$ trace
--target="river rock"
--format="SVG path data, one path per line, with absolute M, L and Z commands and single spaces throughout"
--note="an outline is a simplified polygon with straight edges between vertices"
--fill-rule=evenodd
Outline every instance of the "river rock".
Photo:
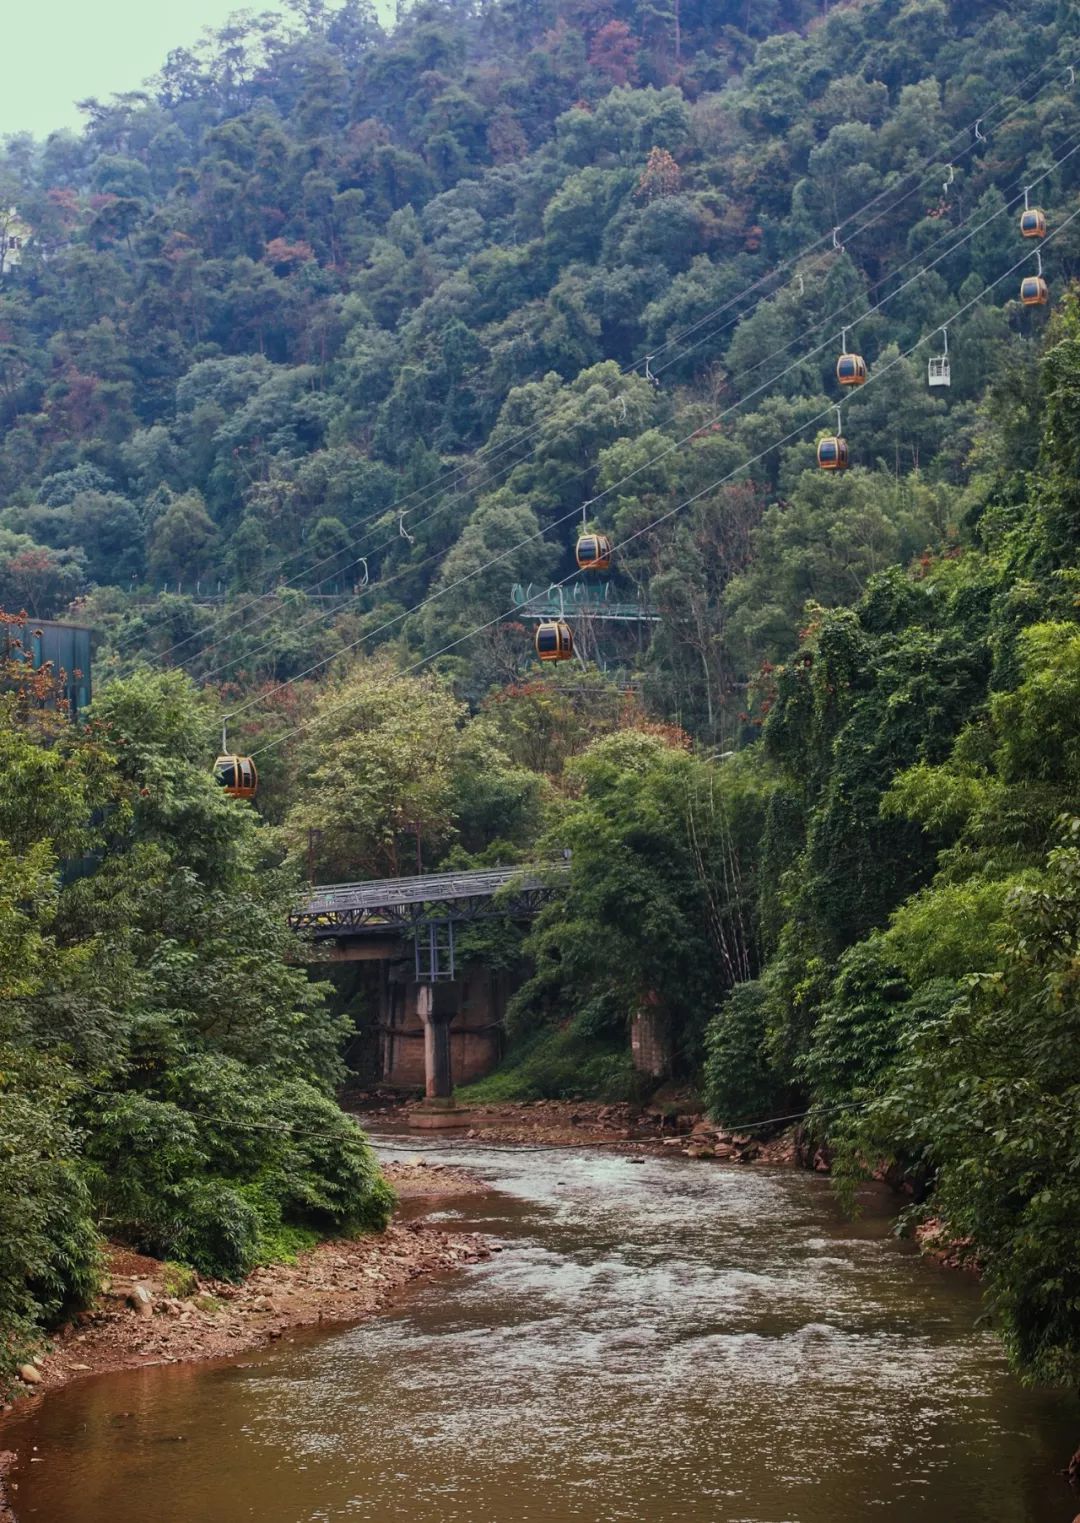
M 31 1363 L 27 1363 L 19 1366 L 18 1371 L 19 1378 L 27 1385 L 36 1385 L 42 1382 L 43 1377 L 40 1371 Z
M 135 1284 L 131 1289 L 126 1298 L 128 1304 L 134 1308 L 140 1316 L 149 1317 L 153 1315 L 154 1305 L 152 1293 L 145 1285 Z

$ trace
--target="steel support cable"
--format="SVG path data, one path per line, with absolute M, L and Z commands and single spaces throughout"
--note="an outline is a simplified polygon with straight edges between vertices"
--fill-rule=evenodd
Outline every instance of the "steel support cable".
M 882 189 L 877 195 L 838 224 L 836 229 L 818 239 L 799 254 L 793 255 L 719 306 L 695 321 L 690 327 L 675 335 L 657 350 L 644 359 L 622 367 L 621 373 L 625 375 L 631 374 L 650 359 L 679 343 L 703 325 L 733 307 L 738 309 L 732 321 L 700 340 L 686 352 L 691 352 L 709 337 L 713 337 L 741 319 L 743 315 L 741 308 L 748 296 L 783 270 L 789 269 L 810 251 L 834 236 L 832 232 L 838 230 L 892 193 L 895 188 L 891 186 Z M 477 464 L 486 465 L 489 457 L 483 448 L 472 457 L 467 465 L 462 467 L 446 482 L 438 484 L 428 484 L 397 500 L 387 508 L 362 521 L 364 526 L 377 523 L 393 512 L 402 513 L 405 503 L 422 493 L 428 494 L 417 506 L 424 506 L 425 502 L 444 495 L 455 480 L 465 480 L 475 471 Z M 1018 93 L 1034 78 L 1050 69 L 1060 70 L 1062 66 L 1055 61 L 1049 61 L 1028 74 L 1012 92 L 982 114 L 978 120 L 982 122 L 988 121 L 991 115 L 1007 103 L 1018 99 Z M 495 459 L 500 454 L 526 443 L 545 427 L 546 420 L 522 432 L 518 437 L 507 440 L 494 447 L 495 454 L 489 458 Z M 337 551 L 315 563 L 296 575 L 283 585 L 287 588 L 295 584 L 303 577 L 336 559 L 341 552 Z M 168 647 L 158 657 L 162 662 L 175 651 L 201 636 L 202 631 L 195 631 Z M 240 617 L 244 612 L 258 604 L 265 594 L 251 599 L 240 607 L 222 614 L 221 621 L 227 621 Z M 925 175 L 898 199 L 894 205 L 899 205 L 922 186 Z M 399 536 L 395 535 L 375 548 L 369 549 L 368 554 L 372 555 L 394 543 Z M 855 237 L 879 220 L 879 216 L 859 227 L 849 237 Z M 296 552 L 278 563 L 279 570 L 304 553 Z M 441 505 L 423 519 L 418 521 L 415 527 L 427 522 L 446 505 Z M 950 142 L 971 131 L 971 124 L 955 132 Z M 222 643 L 222 639 L 217 639 L 204 649 L 212 650 Z M 467 490 L 453 495 L 458 501 L 469 495 Z M 344 569 L 349 569 L 366 557 L 358 557 Z M 1022 104 L 1031 104 L 1040 92 L 1036 91 L 1032 97 Z M 923 169 L 936 160 L 928 158 L 924 160 Z M 964 152 L 972 151 L 977 144 L 972 141 Z M 667 366 L 661 367 L 661 372 L 677 361 L 672 359 Z M 917 170 L 909 170 L 904 174 L 921 173 Z M 510 469 L 522 461 L 516 460 Z M 880 214 L 885 215 L 896 206 Z M 534 451 L 522 458 L 528 459 Z M 832 249 L 825 251 L 827 255 Z
M 945 146 L 949 146 L 958 139 L 967 138 L 967 145 L 961 154 L 950 156 L 954 160 L 974 151 L 981 139 L 969 136 L 978 124 L 989 121 L 990 116 L 1009 103 L 1019 100 L 1021 104 L 1031 105 L 1041 92 L 1043 85 L 1026 101 L 1018 95 L 1034 78 L 1050 69 L 1058 71 L 1071 66 L 1061 64 L 1056 60 L 1050 60 L 1031 71 L 1009 94 L 1000 98 L 996 103 L 971 122 L 956 131 Z M 867 211 L 897 187 L 889 186 L 882 189 L 877 195 L 836 224 L 834 228 L 810 245 L 801 253 L 790 256 L 755 284 L 760 284 L 774 274 L 791 269 L 810 251 L 824 243 L 830 245 L 825 250 L 825 255 L 834 251 L 831 241 L 847 224 Z M 713 313 L 704 315 L 663 345 L 650 352 L 649 359 L 654 359 L 674 343 L 680 344 L 703 324 L 710 321 L 734 303 L 743 299 L 745 291 L 718 307 Z M 901 180 L 909 174 L 920 174 L 920 179 L 900 199 L 899 205 L 924 184 L 930 164 L 938 164 L 938 157 L 926 158 L 918 169 L 904 171 Z M 871 227 L 893 208 L 888 209 L 847 235 L 848 241 Z
M 621 550 L 740 475 L 777 449 L 801 436 L 815 423 L 820 423 L 838 410 L 836 404 L 830 404 L 748 460 L 653 519 L 614 545 L 613 550 Z M 403 669 L 401 675 L 408 675 L 453 650 L 475 636 L 513 616 L 517 609 L 512 606 Z M 974 297 L 951 314 L 945 321 L 950 326 L 984 299 L 986 295 L 1028 263 L 1032 256 L 1028 250 L 1024 255 Z M 936 336 L 941 327 L 939 323 L 882 367 L 877 368 L 864 385 L 870 386 Z M 342 705 L 329 708 L 267 742 L 251 754 L 258 756 L 320 723 Z M 1063 219 L 1043 242 L 1048 242 L 1080 217 L 1080 210 Z M 583 575 L 578 568 L 550 586 L 560 589 Z M 298 677 L 280 685 L 288 688 Z M 493 558 L 489 565 L 498 563 L 502 556 Z
M 970 218 L 966 217 L 958 224 L 949 228 L 918 254 L 911 257 L 891 272 L 890 279 L 894 278 L 947 240 L 955 240 L 945 252 L 935 260 L 923 264 L 913 277 L 887 292 L 879 301 L 851 321 L 861 322 L 872 316 L 930 270 L 949 257 L 979 232 L 1012 209 L 1026 191 L 1030 191 L 1054 173 L 1080 149 L 1079 141 L 1039 175 L 1033 178 L 1022 176 L 1012 184 L 1021 186 L 1021 190 L 1004 202 L 1002 206 L 959 237 Z M 810 334 L 831 328 L 841 321 L 856 299 L 802 331 L 798 337 L 775 349 L 742 372 L 735 380 L 745 380 L 778 356 L 786 353 Z M 409 564 L 390 576 L 370 585 L 370 591 L 383 590 L 406 578 L 442 556 L 444 552 L 436 551 L 419 562 Z M 204 674 L 202 680 L 207 681 L 241 662 L 253 660 L 272 647 L 275 642 L 271 640 L 244 655 L 235 657 Z M 321 621 L 355 604 L 357 597 L 349 595 L 333 610 L 315 610 L 295 626 L 294 633 Z M 670 453 L 668 449 L 646 462 L 590 500 L 589 506 L 601 501 L 626 482 Z M 707 428 L 762 391 L 760 387 L 742 397 L 722 414 L 699 425 L 693 433 L 671 447 L 678 448 L 702 429 Z M 764 385 L 784 378 L 793 370 L 815 358 L 828 345 L 826 340 Z M 573 480 L 586 476 L 593 467 L 588 467 L 569 478 Z M 553 528 L 566 521 L 565 517 L 548 526 Z M 437 509 L 428 517 L 433 517 L 441 509 Z M 506 469 L 513 470 L 518 461 Z M 403 617 L 416 610 L 407 610 Z M 577 509 L 566 518 L 575 516 Z M 397 536 L 393 536 L 389 543 L 393 543 Z M 358 596 L 364 596 L 365 588 Z M 428 520 L 423 519 L 416 527 Z
M 455 581 L 435 590 L 415 605 L 318 661 L 294 676 L 283 681 L 268 691 L 255 696 L 231 710 L 225 717 L 231 720 L 288 688 L 294 683 L 312 675 L 343 655 L 390 629 L 509 558 L 528 545 L 546 536 L 549 532 L 577 516 L 578 509 L 575 508 L 467 573 Z M 782 371 L 767 380 L 708 420 L 695 426 L 691 432 L 672 442 L 663 450 L 609 486 L 593 500 L 600 501 L 633 479 L 643 471 L 662 461 L 691 441 L 704 430 L 713 426 L 777 383 L 825 349 L 830 341 L 830 337 L 794 361 Z M 1008 210 L 1007 204 L 970 229 L 949 248 L 925 265 L 898 288 L 888 294 L 864 315 L 869 316 L 914 284 L 938 264 L 947 258 L 985 226 Z M 558 588 L 581 573 L 579 569 L 566 578 L 550 585 Z M 874 375 L 885 373 L 894 361 L 884 368 L 875 370 Z M 956 320 L 955 314 L 946 321 L 950 324 Z M 1020 264 L 1031 258 L 1026 253 Z M 1079 144 L 1069 152 L 1080 150 Z M 1058 231 L 1069 222 L 1059 224 Z M 933 331 L 940 331 L 939 323 Z M 752 464 L 761 456 L 747 463 Z M 833 405 L 827 411 L 834 411 Z
M 676 356 L 654 374 L 658 376 L 671 366 L 699 347 L 741 321 L 746 314 L 742 305 L 745 295 L 755 287 L 749 287 L 731 299 L 721 308 L 715 309 L 713 313 L 707 314 L 692 326 L 696 327 L 705 322 L 711 321 L 718 313 L 733 305 L 738 306 L 735 316 L 726 323 L 704 335 L 682 353 Z M 384 588 L 411 575 L 429 565 L 433 559 L 437 559 L 442 552 L 435 552 L 418 562 L 404 566 L 390 577 L 371 584 L 372 591 Z M 336 609 L 328 611 L 324 610 L 313 611 L 306 619 L 302 620 L 298 628 L 302 629 L 321 621 L 354 604 L 357 596 L 365 596 L 362 589 L 358 594 L 351 594 L 343 597 Z M 231 658 L 226 662 L 207 673 L 203 674 L 202 680 L 207 681 L 229 668 L 263 653 L 274 642 L 270 641 L 258 648 L 255 652 L 250 652 L 245 655 Z M 920 188 L 924 182 L 920 179 L 901 197 L 883 212 L 857 228 L 851 236 L 856 236 L 872 226 L 884 216 L 892 212 Z M 964 225 L 965 217 L 956 228 L 949 229 L 938 237 L 928 247 L 899 266 L 891 273 L 893 278 L 907 268 L 918 259 L 924 257 L 927 252 L 952 235 Z M 413 527 L 418 528 L 427 523 L 433 518 L 458 501 L 462 500 L 468 493 L 462 493 L 451 497 L 449 501 L 441 502 L 427 515 L 414 523 Z M 535 449 L 524 456 L 513 460 L 510 464 L 492 476 L 490 474 L 484 484 L 489 487 L 499 481 L 501 477 L 513 471 L 520 464 L 535 455 Z M 315 584 L 314 588 L 304 588 L 306 592 L 316 591 L 330 581 L 360 563 L 366 561 L 367 556 L 359 556 L 344 567 L 328 575 Z M 855 298 L 832 316 L 814 325 L 809 331 L 816 331 L 830 322 L 839 321 L 856 303 L 859 298 Z M 531 432 L 526 434 L 519 440 L 511 440 L 498 447 L 498 452 L 504 452 L 512 447 L 517 443 L 524 443 L 545 425 L 540 423 Z M 396 543 L 400 536 L 395 534 L 379 545 L 368 549 L 368 555 L 375 555 L 381 550 L 389 547 Z M 767 363 L 773 357 L 791 347 L 790 343 L 774 351 L 769 355 L 758 361 L 749 373 Z M 335 552 L 332 556 L 326 557 L 308 570 L 316 570 L 328 561 L 335 558 L 342 552 Z M 1035 180 L 1027 179 L 1027 189 L 1032 188 L 1046 178 L 1046 174 L 1038 176 Z M 256 620 L 256 624 L 273 616 L 273 610 L 269 610 Z M 215 649 L 223 641 L 217 640 L 204 648 L 204 652 Z M 861 313 L 851 321 L 861 321 L 870 313 Z M 1055 164 L 1059 165 L 1072 155 L 1063 155 Z M 632 372 L 634 366 L 624 367 L 624 375 Z M 775 290 L 773 292 L 763 294 L 760 300 L 765 300 L 767 296 L 777 294 Z M 964 152 L 971 151 L 977 144 L 973 141 Z M 820 258 L 828 258 L 832 252 L 830 248 Z M 1041 69 L 1032 72 L 1037 74 L 1051 65 L 1046 65 Z M 1026 177 L 1021 177 L 1016 183 L 1023 184 Z M 870 312 L 877 310 L 881 303 L 879 302 Z M 758 284 L 771 277 L 762 277 Z M 879 198 L 888 192 L 879 192 Z M 851 216 L 861 215 L 858 211 Z M 1053 173 L 1052 167 L 1047 173 Z M 385 517 L 385 513 L 377 516 Z M 432 495 L 441 495 L 441 492 Z M 868 205 L 875 204 L 871 201 Z M 650 358 L 656 357 L 650 354 Z M 587 474 L 582 471 L 581 475 Z

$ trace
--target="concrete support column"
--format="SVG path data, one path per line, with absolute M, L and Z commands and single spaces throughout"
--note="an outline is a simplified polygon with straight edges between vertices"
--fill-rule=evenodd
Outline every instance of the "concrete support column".
M 453 1013 L 436 1013 L 433 985 L 422 984 L 417 987 L 417 1012 L 424 1028 L 425 1074 L 425 1095 L 428 1100 L 451 1100 L 453 1091 L 451 1064 L 450 1029 Z
M 672 1066 L 672 1046 L 670 1029 L 666 1014 L 655 996 L 649 996 L 632 1018 L 630 1031 L 632 1059 L 635 1070 L 656 1079 L 667 1078 Z
M 420 983 L 417 987 L 416 1009 L 423 1027 L 425 1068 L 425 1101 L 410 1112 L 411 1127 L 427 1130 L 439 1130 L 467 1125 L 469 1112 L 454 1103 L 451 1063 L 450 1027 L 455 1013 L 453 1009 L 440 1011 L 436 1009 L 433 985 Z

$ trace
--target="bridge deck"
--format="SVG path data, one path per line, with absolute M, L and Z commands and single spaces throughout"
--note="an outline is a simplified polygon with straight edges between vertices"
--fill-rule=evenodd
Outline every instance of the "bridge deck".
M 391 927 L 408 928 L 433 919 L 474 919 L 496 914 L 518 915 L 534 913 L 552 890 L 553 882 L 569 868 L 565 861 L 555 861 L 542 870 L 531 866 L 503 867 L 315 887 L 290 918 L 292 926 L 328 935 Z

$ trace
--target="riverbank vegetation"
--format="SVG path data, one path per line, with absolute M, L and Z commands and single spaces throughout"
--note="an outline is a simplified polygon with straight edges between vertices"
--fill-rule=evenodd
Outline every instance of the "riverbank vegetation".
M 87 105 L 85 132 L 7 141 L 0 156 L 0 208 L 18 207 L 23 247 L 0 258 L 0 605 L 95 626 L 97 698 L 83 727 L 56 722 L 10 670 L 0 740 L 0 1323 L 9 1349 L 87 1294 L 100 1228 L 208 1272 L 233 1274 L 314 1234 L 381 1224 L 388 1205 L 366 1146 L 333 1106 L 350 1021 L 298 965 L 284 916 L 301 883 L 571 855 L 568 884 L 531 927 L 474 926 L 460 953 L 523 976 L 508 1014 L 509 1062 L 481 1095 L 638 1094 L 627 1033 L 644 1016 L 665 1067 L 730 1125 L 801 1111 L 842 1178 L 885 1166 L 979 1255 L 997 1324 L 1022 1371 L 1075 1383 L 1080 1372 L 1076 1221 L 1080 722 L 1078 416 L 1080 110 L 1070 18 L 1057 4 L 874 0 L 858 6 L 576 0 L 406 7 L 390 34 L 361 0 L 251 18 L 172 56 L 145 92 Z M 573 603 L 574 538 L 583 515 L 617 542 L 603 618 L 574 623 L 587 667 L 546 675 L 532 660 L 524 599 L 554 580 Z M 871 375 L 843 404 L 854 469 L 819 472 L 814 444 L 833 427 L 836 352 L 850 333 Z M 1050 218 L 1042 256 L 1054 313 L 1016 300 L 1026 253 L 1015 223 L 1027 185 Z M 254 809 L 222 797 L 207 773 L 225 712 L 232 746 L 256 753 L 262 781 Z M 947 325 L 952 385 L 926 385 Z
M 6 1374 L 42 1325 L 72 1314 L 96 1289 L 100 1232 L 213 1276 L 238 1277 L 257 1263 L 311 1245 L 322 1235 L 384 1226 L 392 1197 L 363 1138 L 331 1099 L 340 1076 L 341 1023 L 295 959 L 285 918 L 296 889 L 291 875 L 272 865 L 257 818 L 232 806 L 206 772 L 204 750 L 213 730 L 213 711 L 181 674 L 144 675 L 110 684 L 84 728 L 26 702 L 23 673 L 11 662 L 0 730 L 0 1069 L 0 1318 Z

